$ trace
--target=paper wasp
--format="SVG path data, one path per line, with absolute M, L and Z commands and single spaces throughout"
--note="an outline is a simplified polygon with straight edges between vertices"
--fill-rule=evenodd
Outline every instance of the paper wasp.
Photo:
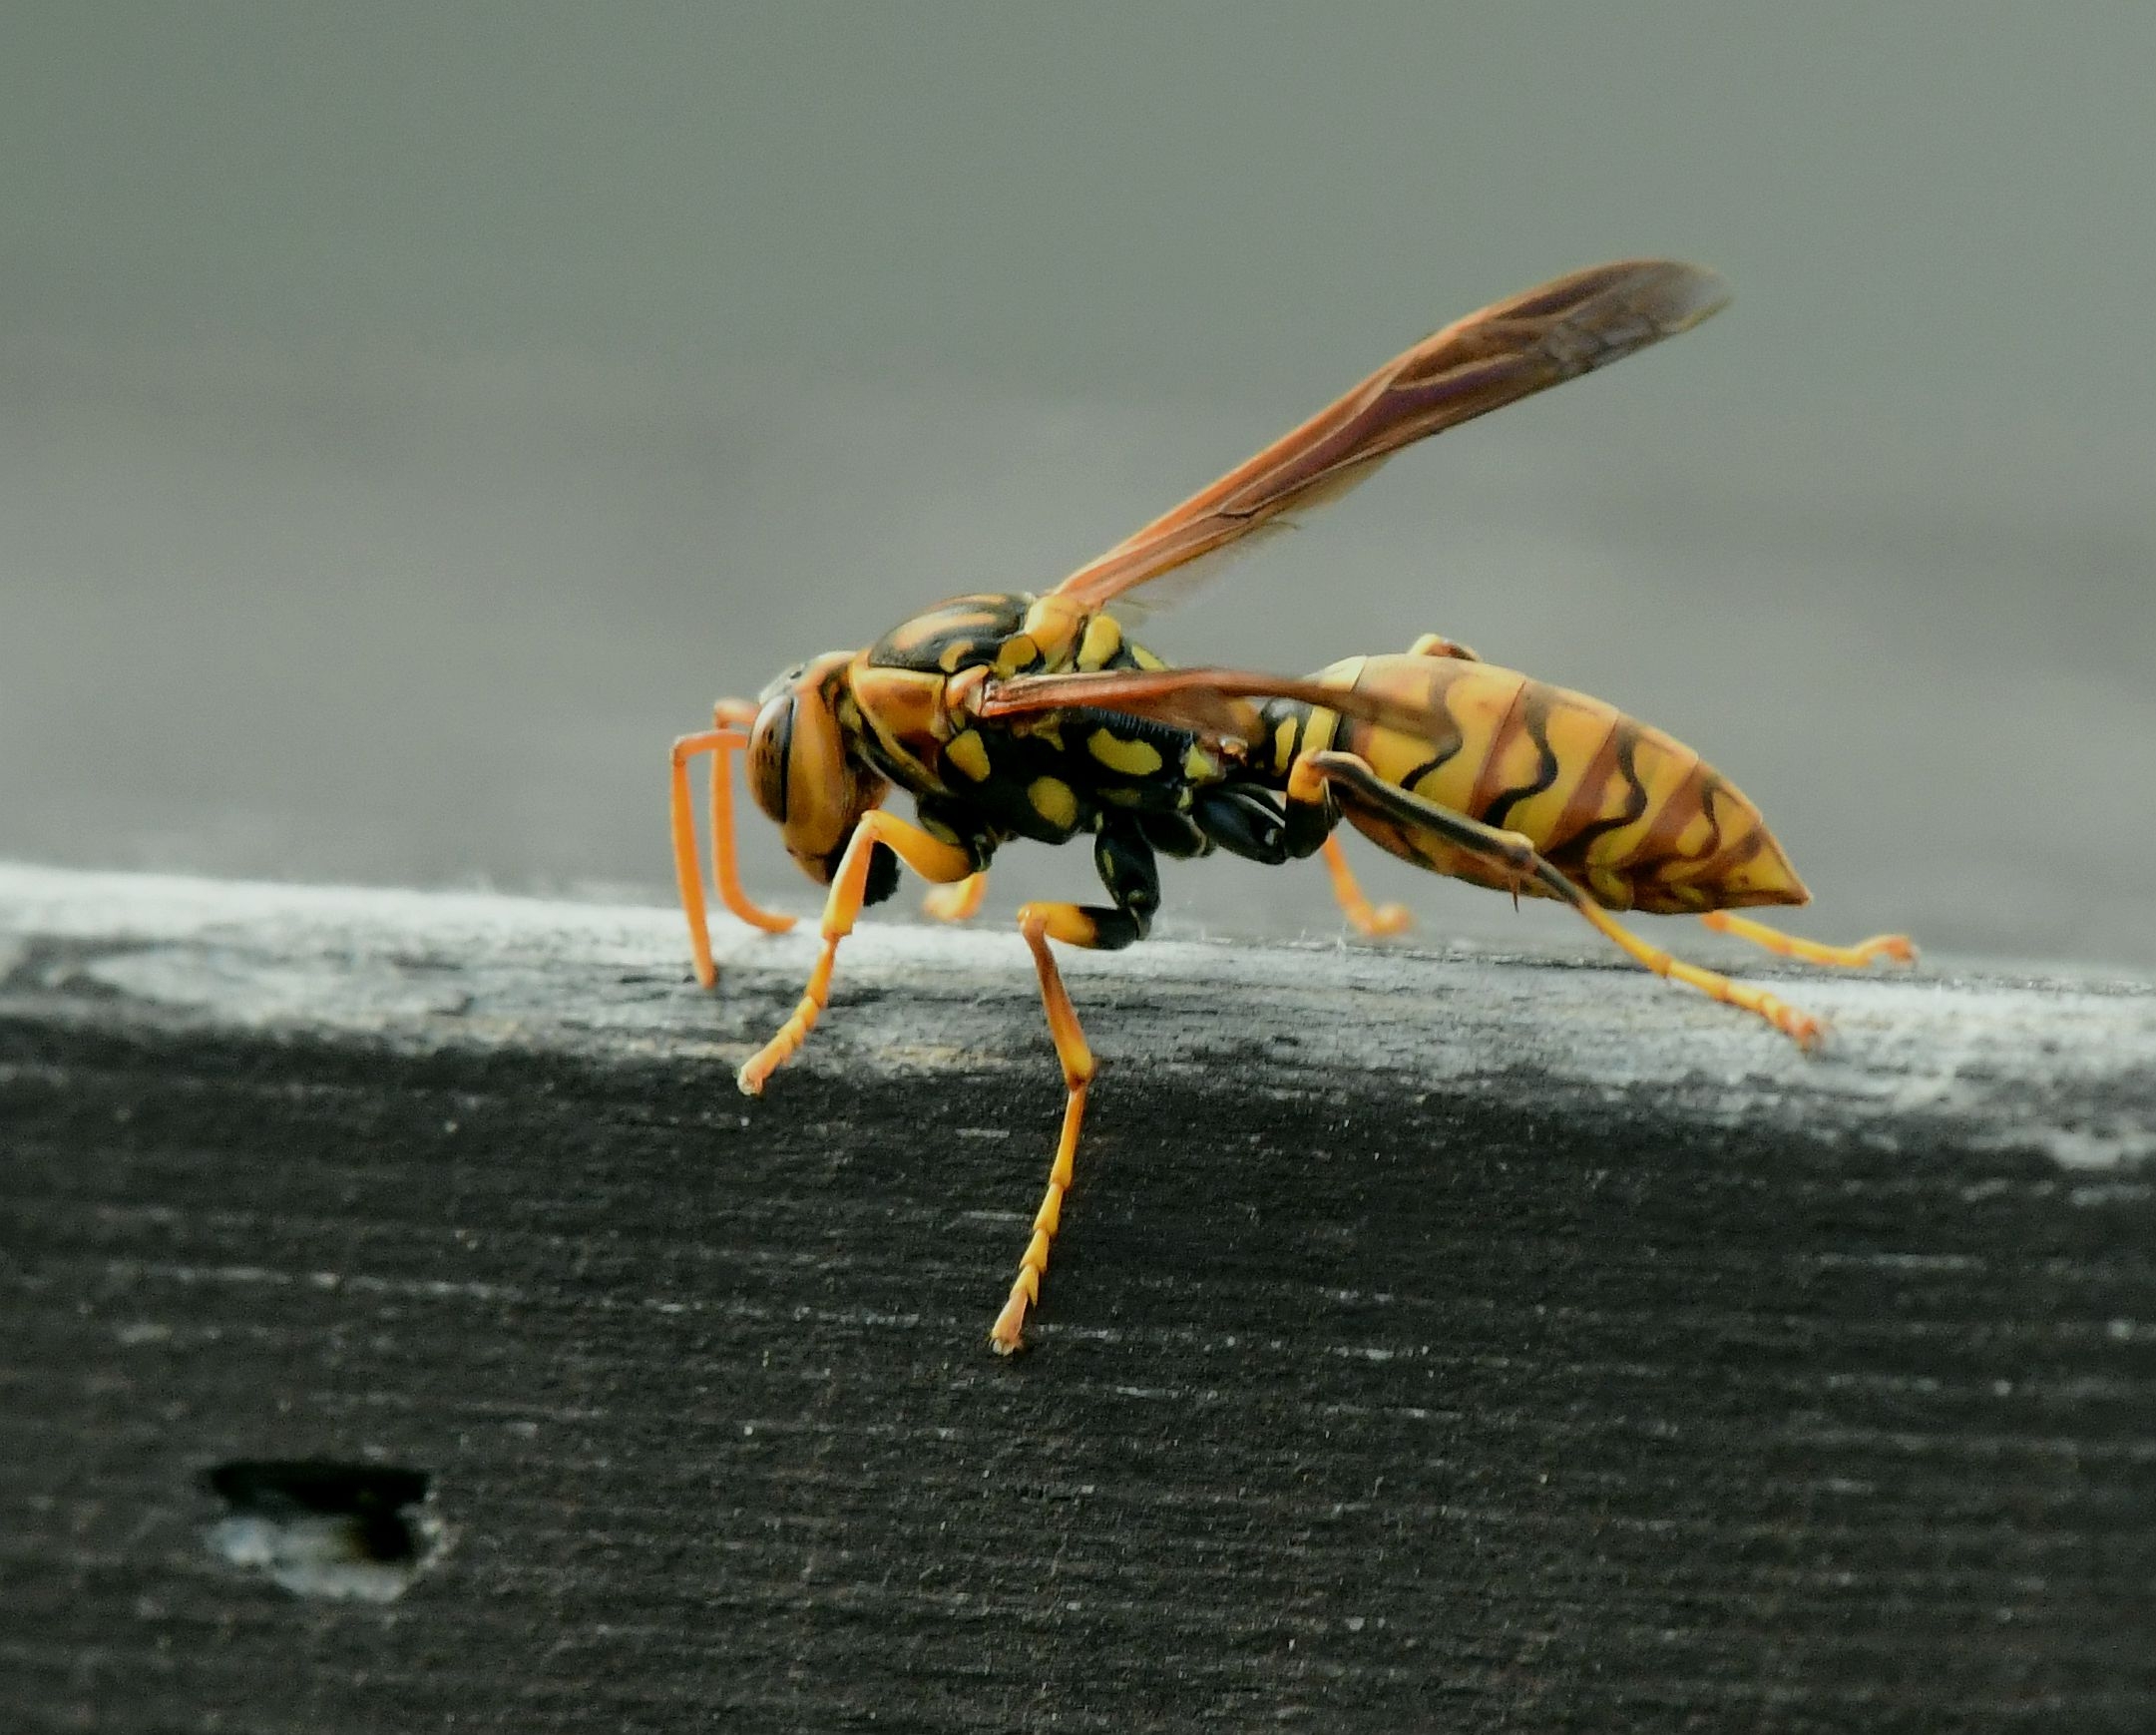
M 960 596 L 904 622 L 868 650 L 821 654 L 776 678 L 754 702 L 720 701 L 710 730 L 677 739 L 671 753 L 671 837 L 698 982 L 715 981 L 689 800 L 688 760 L 712 753 L 713 876 L 718 896 L 739 919 L 774 933 L 793 923 L 750 902 L 737 878 L 728 762 L 745 750 L 752 794 L 808 877 L 827 886 L 820 954 L 798 1007 L 737 1075 L 750 1095 L 801 1046 L 827 1004 L 837 947 L 863 908 L 892 894 L 901 862 L 932 883 L 931 913 L 957 920 L 977 909 L 990 859 L 1005 842 L 1089 836 L 1108 904 L 1028 903 L 1019 912 L 1067 1085 L 1066 1113 L 1046 1192 L 992 1344 L 1015 1352 L 1056 1235 L 1094 1065 L 1049 943 L 1114 950 L 1143 938 L 1160 901 L 1156 854 L 1190 858 L 1219 849 L 1272 865 L 1320 853 L 1349 921 L 1365 934 L 1400 932 L 1406 912 L 1368 903 L 1332 833 L 1343 818 L 1383 849 L 1442 875 L 1568 904 L 1642 966 L 1759 1016 L 1808 1049 L 1822 1027 L 1771 993 L 1676 960 L 1619 926 L 1607 912 L 1690 913 L 1781 955 L 1833 966 L 1914 957 L 1905 937 L 1881 936 L 1852 947 L 1820 947 L 1726 913 L 1744 906 L 1805 903 L 1809 896 L 1755 807 L 1687 746 L 1597 700 L 1480 660 L 1468 649 L 1428 634 L 1406 652 L 1352 656 L 1301 679 L 1213 667 L 1172 668 L 1128 638 L 1110 606 L 1127 593 L 1284 522 L 1282 515 L 1343 493 L 1402 447 L 1684 331 L 1725 304 L 1717 275 L 1676 261 L 1621 261 L 1566 275 L 1467 317 L 1403 353 L 1301 426 L 1044 594 Z M 917 824 L 881 810 L 893 784 L 914 796 Z

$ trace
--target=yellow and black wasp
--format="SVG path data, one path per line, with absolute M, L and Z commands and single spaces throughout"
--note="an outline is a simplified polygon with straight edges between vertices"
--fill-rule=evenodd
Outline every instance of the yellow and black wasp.
M 1683 262 L 1619 261 L 1567 275 L 1471 315 L 1415 346 L 1246 463 L 1043 594 L 961 596 L 904 622 L 868 650 L 821 654 L 775 679 L 754 702 L 720 701 L 710 730 L 679 738 L 670 757 L 675 864 L 699 983 L 715 981 L 689 799 L 688 760 L 712 752 L 713 876 L 719 898 L 741 920 L 775 933 L 792 925 L 748 900 L 736 871 L 728 761 L 745 748 L 753 795 L 809 878 L 828 886 L 820 955 L 797 1008 L 737 1075 L 750 1095 L 801 1046 L 826 1006 L 837 949 L 862 908 L 892 894 L 901 862 L 934 884 L 930 911 L 955 920 L 975 911 L 991 859 L 1004 843 L 1090 837 L 1107 904 L 1029 903 L 1019 911 L 1067 1084 L 1066 1113 L 1046 1192 L 992 1344 L 1017 1351 L 1058 1227 L 1094 1064 L 1049 944 L 1114 950 L 1144 938 L 1160 897 L 1156 859 L 1226 851 L 1274 865 L 1320 853 L 1350 921 L 1364 933 L 1399 932 L 1406 912 L 1365 899 L 1333 834 L 1341 818 L 1393 855 L 1476 885 L 1564 901 L 1643 966 L 1759 1016 L 1808 1049 L 1822 1027 L 1772 994 L 1676 960 L 1620 927 L 1607 912 L 1689 913 L 1782 955 L 1835 966 L 1914 957 L 1901 935 L 1823 948 L 1726 913 L 1742 906 L 1806 903 L 1808 894 L 1755 807 L 1690 748 L 1600 701 L 1480 660 L 1469 649 L 1428 634 L 1405 652 L 1351 656 L 1302 679 L 1212 667 L 1172 667 L 1128 638 L 1110 607 L 1118 598 L 1353 486 L 1400 448 L 1689 329 L 1726 302 L 1720 278 Z M 914 796 L 917 824 L 881 810 L 893 784 Z

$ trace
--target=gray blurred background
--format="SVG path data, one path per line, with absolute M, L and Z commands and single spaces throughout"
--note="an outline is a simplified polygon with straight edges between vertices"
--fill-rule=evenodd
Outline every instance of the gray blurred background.
M 1904 925 L 1943 950 L 2156 965 L 2156 389 L 2148 307 L 2156 272 L 2156 7 L 1985 3 L 1217 7 L 6 4 L 0 24 L 0 855 L 93 865 L 665 897 L 664 744 L 804 652 L 861 643 L 950 592 L 1044 587 L 1453 315 L 1604 256 L 1665 252 L 1717 265 L 1737 303 L 1696 334 L 1427 446 L 1146 634 L 1169 656 L 1303 668 L 1434 631 L 1624 706 L 1690 740 L 1761 803 L 1820 900 L 1792 925 L 1840 938 Z M 1338 931 L 1320 874 L 1201 865 L 1170 871 L 1171 915 L 1216 931 Z M 1373 876 L 1451 933 L 1587 948 L 1574 920 L 1399 870 Z M 1078 849 L 1012 851 L 993 906 L 1089 877 Z M 761 841 L 752 868 L 770 900 L 809 908 L 809 888 Z

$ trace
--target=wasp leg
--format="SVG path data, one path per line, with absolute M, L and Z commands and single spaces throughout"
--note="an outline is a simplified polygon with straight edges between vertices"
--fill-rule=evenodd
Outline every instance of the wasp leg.
M 1383 780 L 1362 758 L 1342 752 L 1322 751 L 1302 756 L 1291 769 L 1288 787 L 1290 801 L 1309 801 L 1324 782 L 1336 782 L 1354 790 L 1357 798 L 1410 826 L 1435 832 L 1449 843 L 1508 869 L 1519 886 L 1533 881 L 1564 901 L 1637 962 L 1658 975 L 1685 984 L 1714 999 L 1760 1016 L 1809 1051 L 1823 1036 L 1820 1022 L 1767 992 L 1683 962 L 1629 933 L 1536 851 L 1525 836 L 1492 827 L 1417 797 Z
M 851 931 L 865 900 L 870 865 L 878 844 L 885 845 L 923 877 L 943 884 L 961 880 L 974 871 L 971 856 L 962 848 L 942 842 L 893 815 L 877 810 L 865 814 L 856 826 L 832 879 L 821 927 L 823 947 L 800 1002 L 770 1040 L 738 1070 L 737 1084 L 744 1094 L 757 1095 L 771 1073 L 801 1048 L 827 1002 L 838 943 Z
M 1899 964 L 1915 964 L 1918 954 L 1916 946 L 1905 934 L 1879 935 L 1850 946 L 1823 945 L 1791 936 L 1759 922 L 1723 911 L 1702 913 L 1700 921 L 1711 930 L 1745 939 L 1774 954 L 1810 964 L 1861 969 L 1881 957 Z
M 746 747 L 748 736 L 737 727 L 722 726 L 676 739 L 670 751 L 670 828 L 679 895 L 689 929 L 695 972 L 699 985 L 710 989 L 715 980 L 701 876 L 696 859 L 694 824 L 687 774 L 688 760 L 704 752 L 713 754 L 711 788 L 713 875 L 719 897 L 736 917 L 767 932 L 783 932 L 795 925 L 792 917 L 763 911 L 749 900 L 739 882 L 735 860 L 729 764 L 733 753 Z
M 933 919 L 950 922 L 962 922 L 970 919 L 977 913 L 985 897 L 988 881 L 987 872 L 976 872 L 956 884 L 935 886 L 924 896 L 923 909 Z
M 1403 904 L 1373 905 L 1363 890 L 1348 861 L 1343 847 L 1336 834 L 1327 837 L 1322 847 L 1322 857 L 1330 879 L 1333 892 L 1351 926 L 1366 937 L 1389 937 L 1407 932 L 1413 925 L 1413 916 Z
M 1051 938 L 1088 949 L 1117 950 L 1143 937 L 1160 900 L 1157 867 L 1151 848 L 1137 831 L 1107 828 L 1096 838 L 1095 864 L 1117 907 L 1113 910 L 1063 903 L 1028 903 L 1019 912 L 1020 929 L 1035 957 L 1046 1015 L 1063 1071 L 1067 1094 L 1061 1133 L 1047 1187 L 1009 1295 L 991 1330 L 991 1347 L 1008 1356 L 1024 1348 L 1022 1327 L 1028 1309 L 1038 1301 L 1065 1196 L 1070 1186 L 1088 1087 L 1097 1068 L 1049 946 Z
M 1452 658 L 1474 661 L 1482 660 L 1472 649 L 1434 634 L 1423 634 L 1410 648 L 1409 654 Z
M 1024 1349 L 1023 1324 L 1028 1308 L 1038 1301 L 1052 1241 L 1059 1227 L 1063 1200 L 1073 1178 L 1074 1161 L 1088 1088 L 1096 1066 L 1048 944 L 1051 909 L 1072 910 L 1074 906 L 1027 906 L 1020 913 L 1020 929 L 1035 957 L 1045 1010 L 1064 1076 L 1067 1097 L 1060 1137 L 1045 1195 L 1037 1212 L 1016 1280 L 990 1332 L 992 1348 L 1008 1356 Z
M 1363 891 L 1334 832 L 1340 818 L 1338 803 L 1321 780 L 1309 794 L 1299 796 L 1291 784 L 1283 800 L 1282 858 L 1302 859 L 1320 852 L 1336 899 L 1350 924 L 1366 937 L 1394 936 L 1408 931 L 1413 926 L 1413 915 L 1399 903 L 1374 906 Z
M 709 801 L 712 820 L 712 870 L 714 887 L 726 908 L 740 920 L 771 934 L 789 931 L 797 922 L 793 916 L 764 911 L 749 899 L 739 880 L 736 860 L 734 812 L 730 774 L 734 750 L 745 747 L 758 709 L 753 701 L 720 699 L 713 706 L 714 732 L 732 731 L 739 737 L 736 743 L 713 752 Z

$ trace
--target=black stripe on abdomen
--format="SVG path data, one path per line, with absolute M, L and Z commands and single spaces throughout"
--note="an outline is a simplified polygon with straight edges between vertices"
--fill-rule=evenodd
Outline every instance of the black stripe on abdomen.
M 1520 714 L 1521 726 L 1538 751 L 1539 757 L 1536 775 L 1530 782 L 1498 792 L 1477 817 L 1484 823 L 1502 829 L 1511 809 L 1520 802 L 1549 789 L 1555 781 L 1559 768 L 1559 758 L 1547 740 L 1547 705 L 1540 699 L 1523 693 Z M 1500 750 L 1502 739 L 1493 739 L 1493 751 Z

